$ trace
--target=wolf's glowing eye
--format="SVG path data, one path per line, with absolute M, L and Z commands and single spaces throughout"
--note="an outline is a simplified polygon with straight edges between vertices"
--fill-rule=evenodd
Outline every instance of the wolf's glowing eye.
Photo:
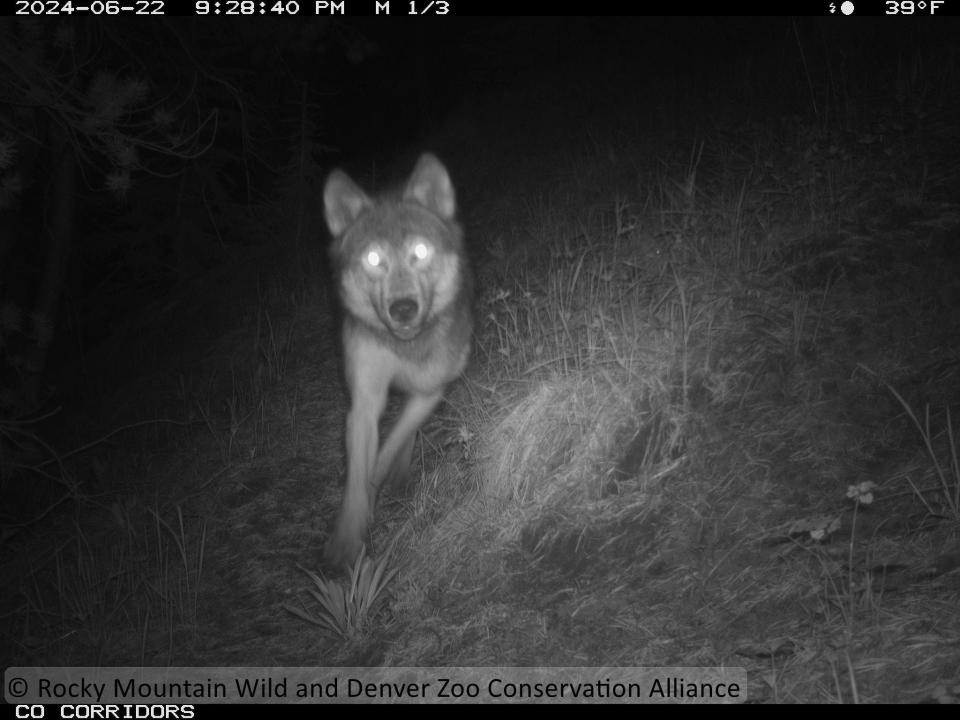
M 430 254 L 430 250 L 429 246 L 425 243 L 421 241 L 416 243 L 413 248 L 413 252 L 415 257 L 419 260 L 423 260 L 427 258 Z
M 380 254 L 375 250 L 370 250 L 366 256 L 366 262 L 372 267 L 379 267 L 382 263 L 382 259 Z

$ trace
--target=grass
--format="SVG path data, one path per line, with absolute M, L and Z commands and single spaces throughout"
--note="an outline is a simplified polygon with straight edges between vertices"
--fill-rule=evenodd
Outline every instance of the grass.
M 318 574 L 301 567 L 314 586 L 309 592 L 319 606 L 315 612 L 289 604 L 283 606 L 291 613 L 347 640 L 358 641 L 374 627 L 376 613 L 385 598 L 390 585 L 399 571 L 398 567 L 389 567 L 394 544 L 377 560 L 367 557 L 365 545 L 354 564 L 346 581 L 326 578 L 322 573 Z
M 942 432 L 935 435 L 931 427 L 930 405 L 925 406 L 923 424 L 918 418 L 912 407 L 894 387 L 888 383 L 884 383 L 891 393 L 896 398 L 919 433 L 935 475 L 936 486 L 929 488 L 919 488 L 909 476 L 905 477 L 916 497 L 933 517 L 947 517 L 956 522 L 960 522 L 960 466 L 957 453 L 957 435 L 954 430 L 949 406 L 945 411 L 945 426 Z M 935 442 L 942 439 L 947 448 L 941 453 L 935 446 Z M 929 493 L 934 493 L 936 508 L 926 497 Z M 941 462 L 941 455 L 945 458 Z

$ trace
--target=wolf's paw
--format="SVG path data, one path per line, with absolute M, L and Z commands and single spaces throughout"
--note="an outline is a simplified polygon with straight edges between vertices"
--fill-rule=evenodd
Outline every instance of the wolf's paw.
M 325 545 L 323 556 L 323 564 L 332 570 L 350 570 L 361 551 L 363 544 L 363 533 L 361 529 L 352 527 L 348 524 L 338 521 L 336 529 Z

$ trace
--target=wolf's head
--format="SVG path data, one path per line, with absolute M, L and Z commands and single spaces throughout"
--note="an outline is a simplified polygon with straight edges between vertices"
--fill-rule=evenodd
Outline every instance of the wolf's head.
M 333 239 L 332 253 L 340 274 L 340 292 L 346 311 L 375 331 L 387 330 L 400 341 L 413 340 L 455 301 L 463 283 L 462 231 L 455 220 L 455 195 L 448 173 L 438 159 L 429 154 L 423 154 L 399 197 L 371 198 L 340 170 L 335 170 L 327 180 L 324 193 L 325 217 Z

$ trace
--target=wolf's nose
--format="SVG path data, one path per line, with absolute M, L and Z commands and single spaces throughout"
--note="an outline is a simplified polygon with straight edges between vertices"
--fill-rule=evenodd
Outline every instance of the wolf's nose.
M 391 303 L 389 307 L 389 311 L 391 319 L 400 324 L 408 324 L 416 317 L 418 310 L 418 303 L 413 299 L 406 298 L 398 300 Z

